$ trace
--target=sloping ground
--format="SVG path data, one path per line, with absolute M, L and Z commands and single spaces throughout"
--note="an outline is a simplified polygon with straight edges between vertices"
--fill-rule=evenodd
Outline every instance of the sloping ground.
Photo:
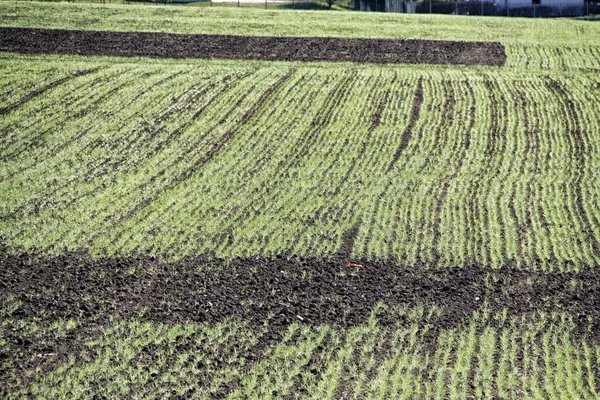
M 89 397 L 101 391 L 109 396 L 220 398 L 268 397 L 363 398 L 397 397 L 448 398 L 597 397 L 600 359 L 598 285 L 598 108 L 600 81 L 597 75 L 525 75 L 489 70 L 310 66 L 294 64 L 246 65 L 234 62 L 177 63 L 127 63 L 122 60 L 12 56 L 2 62 L 0 134 L 0 174 L 2 254 L 0 281 L 0 379 L 3 397 Z
M 199 398 L 313 397 L 324 398 L 399 398 L 404 396 L 426 398 L 522 398 L 531 396 L 545 398 L 596 398 L 600 368 L 600 349 L 595 338 L 585 336 L 586 318 L 576 318 L 567 311 L 519 313 L 491 311 L 485 303 L 475 312 L 465 308 L 462 319 L 454 320 L 452 311 L 426 303 L 413 307 L 409 303 L 398 307 L 374 306 L 355 324 L 311 324 L 298 319 L 282 325 L 275 318 L 264 320 L 225 319 L 220 322 L 197 322 L 205 306 L 218 309 L 223 303 L 178 304 L 166 295 L 161 309 L 151 302 L 147 311 L 132 309 L 139 297 L 118 291 L 107 299 L 115 302 L 110 313 L 94 295 L 76 307 L 70 301 L 78 289 L 67 282 L 68 291 L 58 291 L 56 298 L 67 295 L 63 309 L 58 302 L 51 308 L 35 307 L 20 293 L 4 299 L 2 307 L 0 368 L 3 397 L 88 398 L 99 392 L 108 397 L 129 397 L 133 396 Z M 167 286 L 171 284 L 164 273 L 156 276 Z M 86 265 L 71 258 L 75 271 Z M 193 284 L 180 284 L 177 289 L 196 289 Z M 326 286 L 314 286 L 313 290 L 330 289 Z M 124 281 L 134 276 L 125 271 Z M 88 282 L 84 280 L 80 286 L 84 291 Z M 40 293 L 29 292 L 34 300 Z M 53 294 L 57 281 L 48 291 Z M 181 275 L 172 275 L 171 279 L 181 279 Z
M 521 268 L 577 271 L 599 265 L 600 218 L 597 171 L 600 164 L 599 83 L 598 76 L 581 74 L 575 79 L 559 76 L 517 75 L 493 72 L 341 67 L 326 68 L 279 65 L 268 69 L 232 63 L 196 65 L 152 64 L 40 63 L 24 61 L 3 62 L 5 94 L 0 104 L 4 111 L 0 126 L 0 217 L 0 230 L 8 247 L 59 254 L 65 250 L 89 249 L 95 255 L 213 256 L 229 258 L 294 254 L 306 257 L 332 257 L 341 246 L 345 232 L 357 229 L 352 255 L 364 259 L 393 260 L 402 267 L 428 262 L 439 266 L 479 265 L 497 267 L 513 263 Z
M 178 8 L 140 8 L 0 3 L 2 23 L 69 28 L 86 20 L 100 29 L 165 30 L 172 24 L 185 33 L 246 33 L 269 26 L 273 35 L 294 34 L 306 29 L 364 36 L 373 19 L 381 23 L 367 34 L 377 37 L 405 35 L 411 25 L 418 36 L 451 35 L 508 41 L 505 67 L 404 66 L 248 61 L 157 60 L 0 53 L 0 398 L 92 398 L 99 393 L 108 397 L 191 398 L 598 398 L 600 354 L 599 334 L 600 186 L 600 109 L 599 46 L 582 42 L 579 34 L 593 39 L 597 33 L 580 21 L 538 21 L 444 18 L 344 14 L 342 22 L 326 12 L 322 21 L 306 24 L 315 14 L 252 13 L 238 26 L 240 11 L 188 11 Z
M 363 63 L 455 64 L 466 65 L 503 65 L 506 59 L 504 48 L 500 43 L 416 40 L 363 39 L 300 37 L 233 36 L 221 35 L 191 35 L 139 32 L 135 33 L 125 32 L 79 31 L 23 28 L 0 28 L 0 51 L 15 52 L 27 54 L 78 54 L 82 55 L 172 58 L 186 58 L 295 61 L 347 61 Z
M 582 71 L 600 73 L 600 31 L 597 27 L 597 22 L 569 19 L 483 17 L 444 15 L 408 15 L 396 13 L 377 13 L 265 10 L 210 7 L 200 8 L 189 8 L 181 6 L 171 6 L 159 8 L 141 6 L 22 2 L 2 1 L 0 5 L 0 26 L 9 27 L 82 30 L 133 32 L 153 32 L 213 35 L 315 37 L 394 39 L 419 39 L 468 42 L 500 42 L 505 46 L 507 57 L 505 68 L 510 71 L 534 71 L 552 72 L 567 71 L 578 73 Z

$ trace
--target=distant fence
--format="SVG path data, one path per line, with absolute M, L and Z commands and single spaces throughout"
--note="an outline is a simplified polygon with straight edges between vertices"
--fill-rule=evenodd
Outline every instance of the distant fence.
M 370 11 L 405 13 L 420 13 L 497 16 L 528 17 L 557 17 L 597 15 L 594 19 L 600 19 L 600 1 L 586 1 L 581 5 L 577 6 L 563 5 L 559 4 L 553 7 L 541 5 L 533 5 L 525 7 L 504 8 L 505 0 L 472 1 L 468 0 L 451 1 L 445 0 L 423 0 L 416 2 L 405 0 L 337 0 L 335 3 L 337 8 Z M 75 3 L 140 3 L 163 4 L 187 4 L 194 3 L 205 6 L 219 5 L 245 7 L 258 7 L 288 9 L 325 9 L 329 8 L 326 0 L 231 0 L 224 1 L 199 0 L 29 0 L 33 1 L 41 1 L 56 2 L 65 1 Z
M 453 1 L 426 0 L 418 2 L 414 2 L 399 0 L 354 0 L 352 7 L 357 10 L 386 12 L 409 13 L 423 13 L 469 15 L 500 16 L 527 17 L 550 17 L 595 15 L 600 14 L 600 2 L 586 2 L 578 6 L 558 4 L 554 6 L 533 5 L 524 7 L 515 7 L 505 8 L 505 0 L 489 1 L 471 1 L 467 0 Z
M 111 0 L 114 1 L 123 1 L 129 3 L 148 3 L 181 5 L 182 4 L 194 4 L 206 6 L 217 6 L 259 8 L 294 9 L 304 9 L 308 10 L 319 9 L 326 9 L 330 8 L 326 0 L 213 0 L 215 1 L 207 0 Z M 350 9 L 347 5 L 349 0 L 342 0 L 335 3 L 337 8 Z M 104 0 L 88 0 L 91 1 L 98 1 L 102 2 Z

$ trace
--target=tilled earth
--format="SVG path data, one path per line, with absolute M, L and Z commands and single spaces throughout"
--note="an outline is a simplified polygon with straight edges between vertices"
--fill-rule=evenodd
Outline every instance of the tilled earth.
M 509 266 L 493 271 L 476 265 L 449 269 L 435 269 L 424 264 L 401 270 L 392 263 L 293 258 L 218 260 L 191 258 L 175 262 L 162 262 L 150 257 L 93 259 L 77 253 L 47 259 L 30 259 L 25 256 L 8 257 L 3 260 L 0 275 L 0 295 L 22 301 L 18 315 L 29 315 L 42 308 L 57 318 L 105 314 L 134 315 L 144 306 L 149 317 L 158 321 L 177 322 L 217 322 L 234 316 L 262 325 L 268 319 L 271 325 L 284 327 L 294 322 L 350 327 L 363 323 L 378 302 L 391 306 L 400 305 L 417 306 L 423 304 L 440 306 L 446 310 L 440 328 L 452 328 L 486 303 L 491 310 L 507 310 L 514 315 L 539 311 L 553 311 L 570 312 L 580 320 L 600 319 L 600 272 L 591 270 L 579 273 L 555 273 L 524 271 Z M 600 339 L 600 326 L 586 327 L 587 332 Z
M 600 273 L 597 269 L 574 273 L 553 273 L 525 271 L 509 266 L 495 271 L 476 265 L 452 269 L 440 269 L 425 263 L 401 270 L 394 262 L 375 262 L 355 260 L 342 252 L 328 260 L 294 257 L 236 259 L 228 261 L 193 258 L 170 262 L 148 257 L 94 259 L 83 253 L 72 253 L 50 258 L 30 255 L 14 255 L 0 257 L 0 300 L 20 305 L 11 315 L 21 321 L 52 321 L 74 319 L 84 321 L 83 327 L 59 340 L 21 336 L 19 327 L 5 326 L 4 338 L 7 342 L 0 351 L 0 381 L 12 382 L 16 373 L 27 370 L 49 371 L 69 356 L 87 351 L 84 343 L 111 323 L 114 318 L 135 318 L 143 313 L 144 319 L 164 323 L 215 323 L 231 318 L 247 321 L 250 327 L 261 328 L 268 324 L 268 330 L 251 353 L 257 358 L 261 350 L 281 339 L 281 335 L 290 324 L 328 324 L 335 327 L 352 327 L 366 322 L 376 305 L 416 307 L 421 305 L 439 307 L 444 311 L 435 323 L 435 331 L 451 329 L 466 321 L 478 310 L 506 311 L 511 315 L 558 311 L 571 313 L 577 323 L 577 336 L 600 340 Z M 378 317 L 380 325 L 393 326 L 400 322 L 394 314 L 381 313 Z M 57 355 L 51 359 L 35 356 L 48 352 Z
M 494 42 L 469 42 L 426 40 L 361 39 L 313 37 L 286 37 L 171 34 L 167 33 L 91 31 L 0 27 L 0 51 L 34 54 L 76 54 L 83 55 L 169 58 L 238 59 L 294 61 L 344 61 L 362 63 L 387 63 L 480 65 L 503 66 L 506 59 L 504 45 Z

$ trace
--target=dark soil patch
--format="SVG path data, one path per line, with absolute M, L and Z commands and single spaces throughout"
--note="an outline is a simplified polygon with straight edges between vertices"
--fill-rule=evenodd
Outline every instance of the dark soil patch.
M 112 314 L 124 316 L 136 315 L 142 306 L 147 308 L 146 316 L 154 320 L 172 322 L 217 322 L 232 317 L 239 317 L 261 326 L 266 319 L 274 326 L 286 326 L 294 322 L 314 323 L 348 327 L 363 323 L 379 301 L 389 306 L 402 305 L 415 306 L 423 304 L 444 307 L 446 311 L 439 328 L 451 328 L 488 302 L 492 310 L 506 309 L 514 315 L 539 311 L 567 311 L 585 323 L 590 316 L 595 320 L 588 333 L 600 339 L 600 269 L 576 273 L 550 273 L 519 270 L 509 266 L 493 271 L 477 265 L 462 268 L 436 269 L 424 264 L 402 269 L 393 263 L 372 262 L 348 259 L 346 245 L 333 260 L 295 258 L 218 260 L 191 258 L 175 262 L 163 262 L 150 257 L 93 259 L 83 255 L 71 254 L 48 259 L 40 259 L 23 256 L 5 257 L 0 263 L 0 299 L 10 295 L 23 302 L 18 311 L 19 315 L 33 315 L 41 309 L 57 318 L 63 318 Z M 357 225 L 346 234 L 345 242 L 349 243 L 356 237 Z
M 360 226 L 355 225 L 345 233 L 342 248 L 332 260 L 294 258 L 218 260 L 190 258 L 175 262 L 160 261 L 151 257 L 94 259 L 82 254 L 74 253 L 52 258 L 41 258 L 28 255 L 0 257 L 0 301 L 11 297 L 21 304 L 10 317 L 25 321 L 39 320 L 48 325 L 59 318 L 85 321 L 82 326 L 62 339 L 23 337 L 18 329 L 7 328 L 4 333 L 8 343 L 0 352 L 0 381 L 12 382 L 17 371 L 34 370 L 49 371 L 69 356 L 87 353 L 86 341 L 98 334 L 116 318 L 129 318 L 139 316 L 156 322 L 173 323 L 181 322 L 212 323 L 231 318 L 247 320 L 253 330 L 263 331 L 268 320 L 267 330 L 247 353 L 254 361 L 268 347 L 279 341 L 285 328 L 292 323 L 329 324 L 338 327 L 351 327 L 365 322 L 378 302 L 390 306 L 442 306 L 445 312 L 434 322 L 430 347 L 435 347 L 436 332 L 457 327 L 485 305 L 494 312 L 507 309 L 510 316 L 539 312 L 569 312 L 578 324 L 575 334 L 595 340 L 600 339 L 600 269 L 576 273 L 549 273 L 517 270 L 509 265 L 495 272 L 478 265 L 442 270 L 421 263 L 405 270 L 392 263 L 372 262 L 350 259 L 350 249 Z M 377 316 L 381 325 L 390 326 L 403 323 L 402 316 L 384 311 Z M 54 353 L 56 357 L 39 357 L 44 353 Z M 26 378 L 19 386 L 34 378 Z
M 222 35 L 193 35 L 162 33 L 139 32 L 78 31 L 26 28 L 6 28 L 0 28 L 0 51 L 17 52 L 27 54 L 42 54 L 46 53 L 109 56 L 124 56 L 164 58 L 243 59 L 291 61 L 346 61 L 362 63 L 387 63 L 480 65 L 503 66 L 506 59 L 505 49 L 501 43 L 489 42 L 465 42 L 430 40 L 357 39 L 343 38 L 303 37 L 238 36 Z

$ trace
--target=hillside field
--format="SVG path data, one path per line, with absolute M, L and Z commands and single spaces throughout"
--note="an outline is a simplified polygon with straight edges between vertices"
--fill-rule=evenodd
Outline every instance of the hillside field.
M 3 398 L 92 398 L 96 393 L 112 398 L 574 398 L 599 398 L 600 383 L 600 22 L 569 19 L 519 19 L 342 12 L 74 4 L 0 1 L 0 393 Z M 236 36 L 291 37 L 315 40 L 301 51 L 257 49 L 248 59 L 165 58 L 161 52 L 178 52 L 168 44 L 146 57 L 131 49 L 119 56 L 81 55 L 81 47 L 16 52 L 8 36 L 15 28 L 60 29 L 76 38 L 75 30 Z M 436 55 L 441 63 L 418 63 L 426 48 L 384 64 L 328 58 L 315 37 L 491 42 L 505 50 L 502 62 L 469 62 L 493 57 L 490 51 L 469 56 L 460 44 Z M 296 61 L 313 53 L 320 61 Z

